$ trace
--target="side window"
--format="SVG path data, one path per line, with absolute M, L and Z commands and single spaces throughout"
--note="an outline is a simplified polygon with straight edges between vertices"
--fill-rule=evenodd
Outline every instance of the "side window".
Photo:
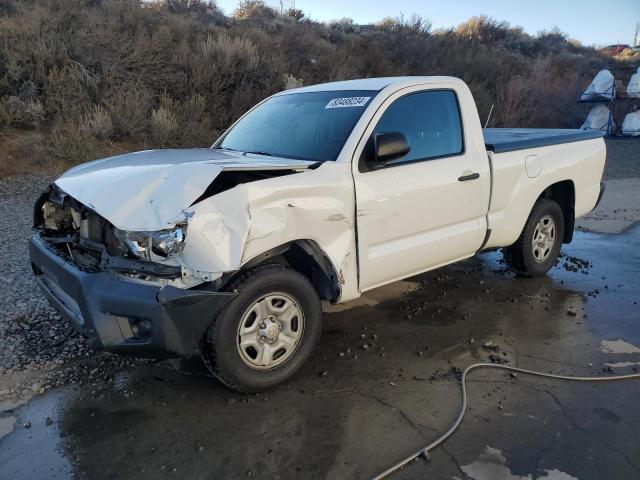
M 462 127 L 458 103 L 455 93 L 449 90 L 434 90 L 407 95 L 397 100 L 389 106 L 382 116 L 373 133 L 400 132 L 404 134 L 411 148 L 407 156 L 392 163 L 401 163 L 459 154 L 463 152 Z

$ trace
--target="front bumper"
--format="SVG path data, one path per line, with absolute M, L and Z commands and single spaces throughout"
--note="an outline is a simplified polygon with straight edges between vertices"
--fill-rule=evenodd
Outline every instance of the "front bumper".
M 158 357 L 188 357 L 198 352 L 200 340 L 205 330 L 222 308 L 235 297 L 238 293 L 180 289 L 169 285 L 163 287 L 119 279 L 109 271 L 93 272 L 84 272 L 57 253 L 35 234 L 29 242 L 29 252 L 36 280 L 50 302 L 75 329 L 90 339 L 94 348 L 125 354 Z

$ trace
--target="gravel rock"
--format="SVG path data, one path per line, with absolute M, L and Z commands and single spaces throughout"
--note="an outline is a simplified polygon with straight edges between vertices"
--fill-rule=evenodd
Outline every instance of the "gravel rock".
M 493 363 L 500 364 L 507 364 L 509 363 L 508 359 L 495 353 L 491 353 L 489 356 L 489 360 Z
M 609 139 L 605 140 L 607 149 L 607 162 L 604 173 L 604 179 L 640 177 L 640 164 L 637 160 L 640 156 L 640 141 L 636 138 L 623 139 L 622 137 L 615 139 Z
M 489 340 L 483 344 L 483 348 L 486 350 L 497 351 L 499 351 L 499 346 L 494 344 L 493 343 L 493 342 Z
M 0 336 L 4 346 L 0 350 L 0 400 L 23 395 L 40 394 L 51 388 L 84 382 L 110 381 L 116 372 L 126 369 L 135 364 L 144 363 L 144 360 L 124 358 L 105 353 L 95 353 L 84 338 L 73 330 L 47 302 L 34 280 L 27 251 L 33 219 L 33 203 L 50 182 L 50 178 L 37 176 L 15 176 L 0 180 L 0 270 L 3 274 L 0 278 L 0 312 Z M 29 378 L 28 383 L 20 383 L 19 378 Z M 30 375 L 20 375 L 26 371 Z

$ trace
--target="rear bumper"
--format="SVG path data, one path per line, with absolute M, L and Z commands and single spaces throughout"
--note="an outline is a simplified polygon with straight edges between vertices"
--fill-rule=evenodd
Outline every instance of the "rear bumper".
M 75 329 L 90 339 L 93 348 L 125 354 L 158 357 L 188 357 L 198 352 L 200 340 L 205 330 L 221 309 L 238 294 L 227 292 L 213 292 L 181 289 L 170 286 L 164 287 L 120 279 L 108 271 L 94 272 L 83 272 L 45 244 L 38 236 L 34 235 L 29 242 L 29 252 L 36 280 L 50 302 Z

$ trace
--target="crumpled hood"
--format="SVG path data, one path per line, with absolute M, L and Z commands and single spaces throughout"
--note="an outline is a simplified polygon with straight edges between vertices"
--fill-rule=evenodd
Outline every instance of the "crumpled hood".
M 65 192 L 105 218 L 119 229 L 133 231 L 152 231 L 171 228 L 188 217 L 188 208 L 223 170 L 266 170 L 289 169 L 304 170 L 316 162 L 294 160 L 213 149 L 167 149 L 163 150 L 151 150 L 115 156 L 83 164 L 69 170 L 56 180 L 55 184 Z

